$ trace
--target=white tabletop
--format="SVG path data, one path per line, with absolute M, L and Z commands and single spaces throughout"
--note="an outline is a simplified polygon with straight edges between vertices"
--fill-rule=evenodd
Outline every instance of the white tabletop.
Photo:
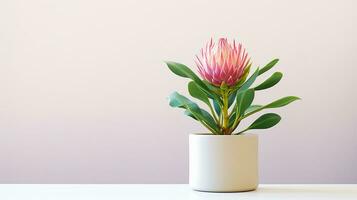
M 298 199 L 302 200 L 309 199 L 329 199 L 340 200 L 349 199 L 357 200 L 357 184 L 331 185 L 273 185 L 261 184 L 257 191 L 237 193 L 215 193 L 199 192 L 191 190 L 188 185 L 176 184 L 154 184 L 150 185 L 140 184 L 125 185 L 115 184 L 80 184 L 76 185 L 70 184 L 46 184 L 28 185 L 24 184 L 16 185 L 7 184 L 5 185 L 0 185 L 0 200 L 60 200 L 125 200 L 187 200 L 237 200 L 244 199 L 253 200 L 262 199 L 266 200 L 273 199 L 275 200 L 280 199 L 286 200 L 293 199 Z

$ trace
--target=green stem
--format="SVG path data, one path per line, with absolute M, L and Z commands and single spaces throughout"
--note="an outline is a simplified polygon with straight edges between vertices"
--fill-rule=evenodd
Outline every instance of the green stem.
M 238 119 L 236 120 L 235 120 L 234 124 L 232 126 L 232 131 L 234 131 L 238 126 L 241 120 L 242 119 Z M 238 132 L 238 134 L 239 134 L 239 133 Z
M 227 132 L 228 125 L 229 121 L 228 106 L 228 92 L 225 91 L 224 90 L 222 95 L 223 97 L 223 107 L 222 111 L 223 115 L 223 133 L 226 134 Z

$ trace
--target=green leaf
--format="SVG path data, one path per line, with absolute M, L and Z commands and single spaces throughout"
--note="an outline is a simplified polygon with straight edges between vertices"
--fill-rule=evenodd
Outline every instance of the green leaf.
M 253 84 L 257 77 L 259 73 L 259 68 L 257 68 L 255 72 L 253 74 L 239 89 L 237 93 L 239 93 L 245 90 L 249 89 L 249 87 Z
M 270 128 L 274 126 L 280 122 L 281 118 L 278 114 L 272 113 L 268 113 L 261 116 L 252 123 L 249 127 L 238 133 L 236 134 L 240 134 L 248 130 L 253 129 L 266 129 Z
M 239 117 L 243 115 L 246 109 L 250 106 L 253 101 L 254 97 L 254 89 L 249 89 L 242 92 L 238 93 L 236 101 L 237 103 L 236 113 L 239 115 L 236 117 Z
M 184 113 L 186 115 L 194 119 L 194 120 L 198 120 L 197 119 L 189 110 L 185 110 Z
M 281 79 L 283 75 L 281 72 L 275 72 L 275 73 L 262 83 L 254 88 L 256 90 L 262 90 L 267 89 L 277 84 Z
M 264 106 L 260 105 L 252 105 L 250 106 L 245 110 L 245 114 L 248 113 L 252 112 Z
M 292 102 L 300 99 L 299 97 L 291 96 L 287 96 L 272 102 L 266 105 L 256 109 L 250 112 L 245 114 L 243 118 L 245 118 L 255 113 L 267 108 L 275 108 L 282 107 L 291 103 Z
M 194 76 L 196 76 L 188 67 L 180 63 L 173 62 L 169 61 L 167 61 L 165 62 L 170 70 L 175 74 L 179 76 L 187 78 L 194 79 Z
M 169 105 L 173 107 L 183 108 L 189 111 L 189 113 L 184 113 L 189 116 L 191 114 L 197 119 L 201 122 L 202 122 L 215 132 L 212 133 L 218 133 L 219 129 L 212 116 L 206 111 L 202 109 L 195 103 L 190 100 L 184 96 L 176 92 L 173 92 L 169 97 Z
M 209 123 L 209 127 L 210 125 L 217 133 L 219 130 L 219 129 L 216 123 L 210 113 L 205 110 L 200 108 L 201 113 L 204 119 L 204 121 Z
M 260 75 L 271 69 L 279 60 L 280 59 L 275 59 L 273 60 L 266 65 L 261 69 L 260 68 L 259 75 Z
M 236 121 L 236 112 L 233 112 L 230 117 L 229 120 L 229 122 L 228 127 L 232 127 L 232 124 L 233 126 L 235 119 Z
M 209 99 L 208 98 L 206 94 L 199 88 L 195 82 L 191 81 L 192 82 L 189 82 L 188 86 L 188 90 L 191 96 L 202 101 L 208 105 L 210 105 Z
M 206 84 L 194 73 L 191 69 L 184 65 L 179 63 L 168 61 L 166 61 L 166 63 L 169 69 L 175 74 L 182 77 L 191 79 L 192 80 L 196 83 L 198 87 L 208 95 L 210 95 L 215 99 L 221 103 L 220 99 L 217 94 L 216 94 L 210 90 Z
M 228 108 L 230 108 L 230 107 L 234 102 L 236 98 L 237 92 L 237 90 L 233 91 L 235 92 L 232 92 L 228 98 Z
M 208 91 L 209 89 L 203 82 L 191 69 L 184 65 L 179 63 L 167 61 L 166 63 L 169 69 L 175 74 L 182 77 L 191 79 L 197 83 L 197 85 L 203 89 Z
M 288 97 L 284 97 L 269 104 L 263 107 L 268 108 L 273 108 L 282 107 L 289 104 L 294 101 L 297 100 L 301 99 L 300 98 L 295 96 L 286 96 Z
M 200 111 L 196 109 L 198 108 L 198 107 L 196 103 L 193 102 L 184 96 L 180 94 L 177 92 L 173 92 L 169 97 L 169 105 L 172 107 L 187 108 L 185 109 L 189 108 L 193 111 Z M 193 113 L 192 111 L 191 113 Z
M 219 117 L 221 113 L 221 108 L 216 100 L 213 100 L 213 104 L 215 111 L 216 112 Z

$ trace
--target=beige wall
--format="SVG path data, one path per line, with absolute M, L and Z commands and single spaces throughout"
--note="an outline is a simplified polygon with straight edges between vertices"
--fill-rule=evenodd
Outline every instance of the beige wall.
M 202 127 L 183 115 L 181 110 L 175 110 L 168 107 L 166 98 L 173 89 L 186 94 L 186 81 L 171 74 L 162 61 L 173 60 L 193 66 L 193 56 L 210 37 L 222 37 L 235 38 L 243 42 L 256 65 L 262 65 L 277 56 L 282 60 L 276 69 L 285 72 L 281 83 L 269 91 L 259 92 L 256 103 L 263 103 L 285 95 L 298 95 L 304 100 L 275 111 L 282 115 L 283 119 L 279 126 L 267 131 L 256 131 L 260 136 L 260 174 L 262 183 L 357 183 L 357 126 L 355 121 L 357 116 L 357 81 L 355 77 L 357 70 L 357 2 L 352 0 L 240 1 L 169 1 L 165 0 L 136 2 L 131 0 L 111 1 L 88 1 L 84 0 L 60 1 L 51 0 L 15 1 L 0 1 L 0 183 L 186 183 L 188 179 L 188 133 L 205 131 Z

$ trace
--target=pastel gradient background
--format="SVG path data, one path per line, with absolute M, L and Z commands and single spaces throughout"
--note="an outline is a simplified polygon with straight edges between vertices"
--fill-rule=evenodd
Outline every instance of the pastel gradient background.
M 128 0 L 112 1 L 65 0 L 61 1 L 31 0 L 1 0 L 0 5 L 0 183 L 188 183 L 188 133 L 205 131 L 201 126 L 182 114 L 181 110 L 169 108 L 166 97 L 174 90 L 187 94 L 186 86 L 187 80 L 176 77 L 164 65 L 163 60 L 175 60 L 194 67 L 193 57 L 211 36 L 234 38 L 242 42 L 247 49 L 255 66 L 262 65 L 276 57 L 281 59 L 276 69 L 284 72 L 283 80 L 271 90 L 259 92 L 256 103 L 264 103 L 285 95 L 296 95 L 304 99 L 276 111 L 284 117 L 279 125 L 269 130 L 256 132 L 260 137 L 260 183 L 357 183 L 357 82 L 356 78 L 357 70 L 357 2 L 352 0 L 247 1 L 165 0 L 139 1 Z M 243 126 L 256 118 L 252 117 Z

